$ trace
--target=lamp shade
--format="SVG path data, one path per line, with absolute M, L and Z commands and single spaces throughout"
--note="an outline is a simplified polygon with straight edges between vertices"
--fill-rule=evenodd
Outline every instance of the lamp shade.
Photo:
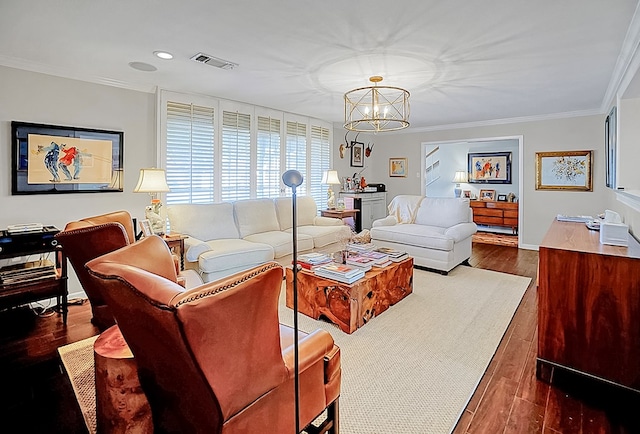
M 341 184 L 341 182 L 338 176 L 338 172 L 335 170 L 328 170 L 323 172 L 322 183 L 322 184 L 337 185 Z
M 140 169 L 139 179 L 137 184 L 133 191 L 138 192 L 154 193 L 159 192 L 166 192 L 170 191 L 169 187 L 166 181 L 165 169 L 147 168 L 145 169 Z
M 468 180 L 466 171 L 456 171 L 453 179 L 452 182 L 457 183 L 466 183 Z

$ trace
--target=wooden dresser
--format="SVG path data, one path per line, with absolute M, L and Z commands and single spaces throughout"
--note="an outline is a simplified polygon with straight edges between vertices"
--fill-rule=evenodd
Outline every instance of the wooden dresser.
M 640 392 L 640 244 L 629 235 L 629 247 L 622 247 L 602 245 L 599 241 L 599 232 L 589 230 L 584 223 L 560 222 L 554 220 L 539 249 L 538 294 L 538 377 L 542 376 L 541 371 L 544 363 L 584 373 Z
M 476 224 L 495 226 L 510 227 L 515 235 L 518 231 L 518 202 L 507 202 L 476 200 L 471 200 L 470 205 L 473 209 L 473 219 Z

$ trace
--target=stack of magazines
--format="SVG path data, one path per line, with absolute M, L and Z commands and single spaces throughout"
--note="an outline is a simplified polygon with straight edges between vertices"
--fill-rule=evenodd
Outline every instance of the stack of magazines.
M 373 267 L 377 267 L 380 268 L 388 266 L 392 263 L 387 254 L 375 251 L 369 252 L 361 252 L 360 255 L 361 256 L 373 259 Z
M 318 276 L 335 280 L 345 283 L 350 284 L 364 277 L 365 271 L 356 267 L 349 265 L 333 263 L 323 265 L 315 269 L 314 273 Z
M 375 263 L 375 259 L 359 254 L 350 253 L 346 260 L 346 264 L 354 266 L 366 271 L 370 270 Z
M 0 269 L 0 285 L 4 286 L 44 279 L 56 277 L 56 272 L 54 264 L 48 260 L 38 260 L 7 266 Z
M 408 258 L 408 256 L 407 252 L 401 251 L 394 249 L 385 247 L 381 247 L 376 249 L 377 252 L 382 253 L 388 255 L 389 260 L 393 262 L 400 262 Z
M 354 243 L 352 242 L 347 244 L 346 249 L 349 251 L 360 252 L 371 251 L 375 249 L 375 245 L 372 243 Z
M 298 264 L 303 268 L 309 270 L 315 270 L 319 266 L 326 264 L 332 261 L 331 257 L 326 254 L 313 252 L 309 253 L 298 255 Z

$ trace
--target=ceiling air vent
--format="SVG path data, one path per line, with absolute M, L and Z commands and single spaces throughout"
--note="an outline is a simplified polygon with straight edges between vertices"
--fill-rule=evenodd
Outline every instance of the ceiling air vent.
M 209 65 L 215 67 L 227 70 L 231 70 L 238 66 L 238 64 L 218 58 L 203 53 L 199 53 L 191 57 L 191 60 L 201 63 Z

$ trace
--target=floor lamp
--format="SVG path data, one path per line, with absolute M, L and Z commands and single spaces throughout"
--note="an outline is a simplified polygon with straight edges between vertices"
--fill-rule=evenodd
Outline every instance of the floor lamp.
M 292 228 L 293 250 L 293 299 L 294 321 L 294 377 L 295 411 L 295 434 L 300 433 L 299 418 L 299 351 L 298 334 L 299 330 L 298 325 L 298 302 L 297 279 L 298 264 L 297 263 L 297 227 L 296 204 L 296 188 L 302 184 L 303 180 L 303 176 L 299 171 L 293 170 L 288 170 L 282 176 L 283 183 L 287 186 L 292 188 Z

